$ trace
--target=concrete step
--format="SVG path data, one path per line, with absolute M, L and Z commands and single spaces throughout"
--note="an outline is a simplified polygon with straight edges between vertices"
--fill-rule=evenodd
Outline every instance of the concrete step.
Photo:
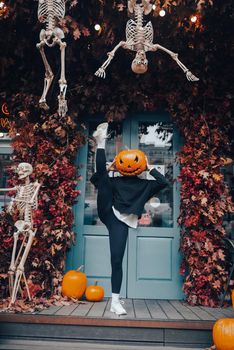
M 187 350 L 199 350 L 202 348 L 189 348 L 177 347 L 157 346 L 137 344 L 132 345 L 130 344 L 119 344 L 115 343 L 109 344 L 102 344 L 98 342 L 92 343 L 94 342 L 71 342 L 57 341 L 39 340 L 17 339 L 0 339 L 0 350 L 41 350 L 45 349 L 50 350 L 60 350 L 64 349 L 69 350 L 182 350 L 180 349 Z

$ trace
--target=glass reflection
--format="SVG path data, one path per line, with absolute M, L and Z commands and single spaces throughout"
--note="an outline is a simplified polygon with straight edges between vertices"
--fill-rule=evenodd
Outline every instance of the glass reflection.
M 87 160 L 86 187 L 85 200 L 85 204 L 84 225 L 103 225 L 98 216 L 97 211 L 97 191 L 90 181 L 92 175 L 95 171 L 95 159 L 96 147 L 95 142 L 92 137 L 92 135 L 96 128 L 99 123 L 90 123 L 89 133 L 88 154 Z M 114 159 L 116 155 L 122 148 L 122 123 L 111 123 L 108 128 L 109 136 L 106 142 L 106 155 L 107 163 L 111 163 Z M 109 174 L 110 176 L 113 174 Z
M 148 158 L 150 165 L 154 165 L 158 171 L 165 175 L 171 184 L 170 186 L 159 192 L 159 194 L 146 203 L 144 212 L 139 222 L 139 226 L 150 227 L 173 227 L 173 124 L 166 122 L 159 122 L 155 123 L 145 122 L 140 122 L 138 129 L 138 148 L 145 152 Z M 85 206 L 84 225 L 103 225 L 98 216 L 97 211 L 97 192 L 89 180 L 95 171 L 95 157 L 96 147 L 92 135 L 98 124 L 99 123 L 91 123 L 89 130 L 89 136 L 86 181 Z M 119 151 L 123 149 L 122 128 L 122 123 L 112 123 L 109 127 L 109 137 L 106 143 L 106 151 L 107 163 L 112 162 Z M 154 178 L 147 172 L 143 172 L 139 177 L 148 179 L 154 181 Z M 117 171 L 109 176 L 118 176 Z M 132 137 L 137 137 L 137 135 L 132 135 Z
M 147 123 L 143 122 L 139 124 L 138 133 L 139 144 L 138 148 L 145 152 L 148 158 L 149 164 L 155 166 L 157 170 L 163 174 L 169 181 L 171 185 L 159 192 L 158 196 L 153 198 L 145 204 L 145 211 L 139 221 L 139 226 L 158 227 L 173 227 L 173 151 L 173 124 L 167 122 Z M 148 179 L 153 181 L 155 179 L 147 172 L 143 175 Z
M 11 166 L 12 162 L 10 156 L 10 154 L 0 154 L 0 188 L 5 188 L 10 186 L 7 186 L 8 168 Z M 2 192 L 1 194 L 0 192 L 0 211 L 1 211 L 3 206 L 8 205 L 10 201 L 10 196 L 9 198 L 6 192 Z

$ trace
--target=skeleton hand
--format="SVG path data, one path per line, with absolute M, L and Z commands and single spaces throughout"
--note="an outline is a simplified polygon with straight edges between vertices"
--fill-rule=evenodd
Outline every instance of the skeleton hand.
M 101 67 L 95 72 L 95 75 L 101 78 L 105 79 L 106 76 L 105 69 Z
M 189 81 L 197 81 L 200 79 L 198 78 L 189 71 L 187 71 L 186 76 Z

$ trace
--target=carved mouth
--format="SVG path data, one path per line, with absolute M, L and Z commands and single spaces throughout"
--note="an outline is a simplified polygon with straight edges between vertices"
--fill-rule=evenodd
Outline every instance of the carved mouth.
M 127 172 L 129 171 L 121 171 L 121 173 L 125 175 L 130 175 L 128 176 L 133 175 L 134 175 L 140 170 L 142 169 L 139 167 L 134 170 L 132 171 Z

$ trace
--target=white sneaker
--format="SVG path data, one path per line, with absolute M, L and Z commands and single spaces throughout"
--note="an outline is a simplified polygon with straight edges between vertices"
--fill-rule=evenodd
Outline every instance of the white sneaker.
M 94 131 L 93 136 L 96 139 L 97 143 L 102 140 L 107 138 L 107 135 L 108 123 L 102 123 L 98 125 L 96 130 Z
M 127 313 L 125 309 L 123 308 L 121 304 L 124 304 L 124 301 L 120 300 L 116 301 L 112 301 L 110 311 L 113 312 L 118 315 L 126 315 Z

